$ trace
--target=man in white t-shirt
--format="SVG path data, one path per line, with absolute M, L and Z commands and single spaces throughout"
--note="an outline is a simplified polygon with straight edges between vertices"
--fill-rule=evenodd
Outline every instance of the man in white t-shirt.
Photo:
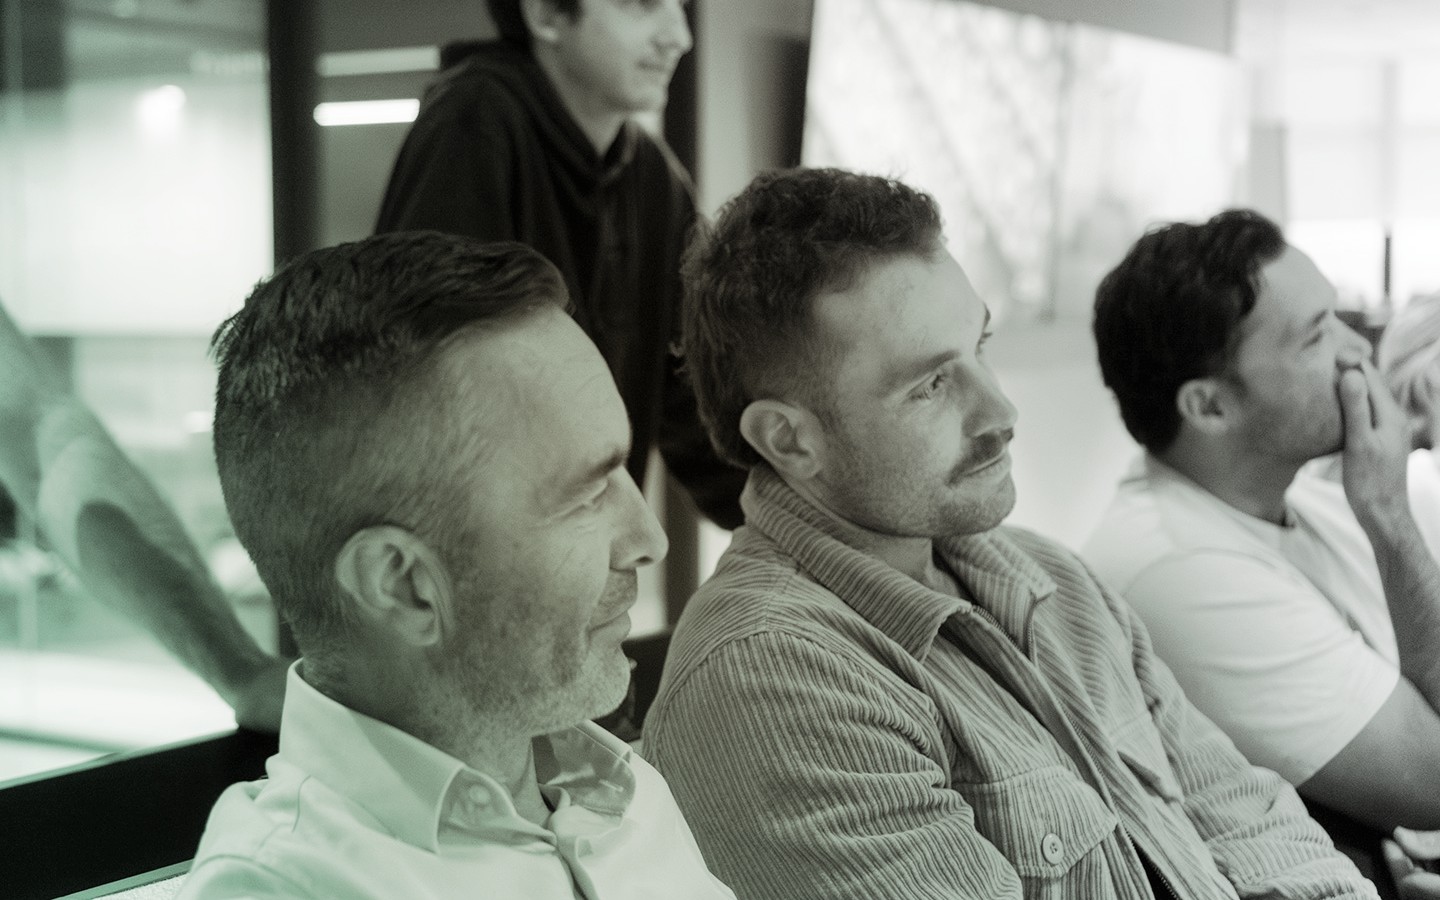
M 1143 236 L 1098 289 L 1094 325 L 1101 368 L 1129 431 L 1145 449 L 1083 551 L 1100 576 L 1130 599 L 1189 697 L 1256 763 L 1275 769 L 1311 798 L 1378 828 L 1440 828 L 1440 575 L 1407 502 L 1406 466 L 1409 443 L 1405 419 L 1369 361 L 1369 345 L 1334 316 L 1335 291 L 1304 253 L 1286 244 L 1276 225 L 1248 210 L 1230 210 L 1201 225 L 1169 224 Z M 1339 451 L 1343 462 L 1343 485 L 1306 470 L 1308 462 Z
M 289 674 L 277 755 L 267 763 L 268 779 L 232 786 L 217 801 L 183 893 L 186 898 L 402 898 L 439 897 L 734 900 L 708 870 L 664 779 L 622 742 L 587 720 L 616 708 L 626 693 L 630 670 L 622 650 L 639 567 L 664 557 L 666 538 L 625 466 L 632 440 L 625 409 L 603 357 L 566 312 L 566 287 L 557 269 L 532 248 L 513 243 L 487 244 L 431 231 L 384 235 L 304 255 L 261 284 L 215 337 L 219 368 L 214 436 L 219 476 L 235 529 L 293 630 L 303 656 Z

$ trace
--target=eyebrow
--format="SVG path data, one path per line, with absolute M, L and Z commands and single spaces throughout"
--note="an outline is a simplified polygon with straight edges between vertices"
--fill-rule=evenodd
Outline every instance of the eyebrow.
M 888 394 L 959 357 L 960 353 L 953 350 L 944 350 L 913 364 L 890 370 L 883 382 L 884 393 Z M 988 332 L 991 321 L 991 313 L 986 305 L 981 330 L 981 338 Z
M 1307 336 L 1322 326 L 1324 321 L 1332 310 L 1327 309 L 1319 312 L 1306 322 L 1293 337 L 1302 338 Z
M 618 446 L 601 460 L 589 466 L 580 474 L 569 480 L 565 488 L 567 493 L 575 491 L 594 482 L 602 480 L 608 477 L 610 473 L 623 466 L 627 462 L 630 450 L 629 446 Z

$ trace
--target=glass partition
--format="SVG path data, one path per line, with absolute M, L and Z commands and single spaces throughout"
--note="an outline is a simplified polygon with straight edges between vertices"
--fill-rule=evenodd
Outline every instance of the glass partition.
M 242 622 L 266 650 L 275 647 L 274 616 L 263 590 L 228 527 L 211 456 L 209 433 L 214 376 L 207 352 L 209 334 L 271 267 L 271 199 L 264 4 L 257 0 L 0 0 L 0 305 L 37 344 L 57 376 L 87 405 L 170 503 L 226 590 Z M 163 743 L 234 726 L 230 709 L 143 630 L 105 609 L 60 562 L 45 535 L 9 502 L 0 501 L 0 781 L 106 753 Z
M 942 208 L 950 247 L 999 322 L 1087 321 L 1095 285 L 1146 226 L 1159 220 L 1202 218 L 1235 201 L 1245 161 L 1246 107 L 1240 69 L 1233 59 L 1219 54 L 1088 25 L 1055 21 L 961 0 L 820 0 L 815 4 L 802 159 L 808 165 L 835 165 L 899 177 L 930 192 Z

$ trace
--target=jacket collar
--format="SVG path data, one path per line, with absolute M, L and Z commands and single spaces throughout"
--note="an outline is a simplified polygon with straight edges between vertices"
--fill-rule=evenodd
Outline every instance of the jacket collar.
M 946 619 L 979 606 L 990 614 L 1018 645 L 1033 604 L 1057 591 L 1051 577 L 999 529 L 977 534 L 937 538 L 935 547 L 971 597 L 962 600 L 932 590 L 877 559 L 845 543 L 837 521 L 795 492 L 768 465 L 755 465 L 741 499 L 747 525 L 769 537 L 809 575 L 918 660 L 923 661 Z

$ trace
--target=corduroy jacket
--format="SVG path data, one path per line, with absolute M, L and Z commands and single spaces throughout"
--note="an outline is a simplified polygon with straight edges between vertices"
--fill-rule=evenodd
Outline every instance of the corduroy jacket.
M 972 599 L 941 595 L 841 541 L 831 521 L 762 465 L 754 470 L 741 501 L 747 518 L 713 576 L 687 606 L 674 636 L 661 689 L 645 723 L 644 752 L 667 778 L 713 871 L 745 898 L 1087 898 L 1150 898 L 1153 890 L 1192 900 L 1241 897 L 1374 897 L 1374 889 L 1307 815 L 1293 789 L 1272 772 L 1250 766 L 1221 732 L 1193 708 L 1151 648 L 1143 625 L 1074 555 L 1036 534 L 1008 528 L 937 541 L 936 548 Z

